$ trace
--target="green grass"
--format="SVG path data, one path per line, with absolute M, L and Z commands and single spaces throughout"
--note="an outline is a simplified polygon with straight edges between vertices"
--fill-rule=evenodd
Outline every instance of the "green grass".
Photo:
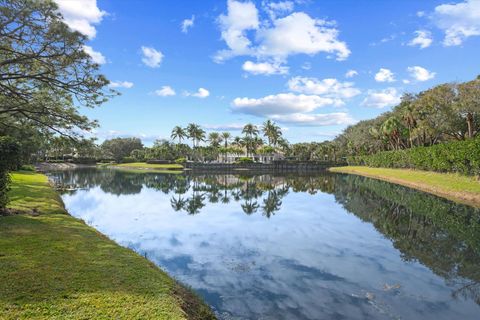
M 183 169 L 183 166 L 179 164 L 149 164 L 142 162 L 136 162 L 134 163 L 129 163 L 115 164 L 111 166 L 113 166 L 123 168 L 127 168 L 148 169 L 160 169 L 173 170 L 177 169 L 179 170 Z
M 210 309 L 191 293 L 150 262 L 128 249 L 121 247 L 81 221 L 64 213 L 62 203 L 57 194 L 50 188 L 44 175 L 24 172 L 13 174 L 12 188 L 10 192 L 12 208 L 27 210 L 37 208 L 40 212 L 39 217 L 25 214 L 0 217 L 0 319 L 213 319 Z
M 476 177 L 467 176 L 453 173 L 442 173 L 426 171 L 403 169 L 377 168 L 358 166 L 348 166 L 346 167 L 338 167 L 330 168 L 329 171 L 344 173 L 361 175 L 379 179 L 404 185 L 434 194 L 453 200 L 462 202 L 480 207 L 480 183 Z

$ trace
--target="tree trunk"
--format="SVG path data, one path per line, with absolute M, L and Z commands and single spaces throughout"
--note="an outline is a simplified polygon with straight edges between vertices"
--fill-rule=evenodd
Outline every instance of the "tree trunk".
M 473 115 L 470 113 L 468 113 L 466 118 L 468 129 L 468 137 L 471 138 L 473 137 Z

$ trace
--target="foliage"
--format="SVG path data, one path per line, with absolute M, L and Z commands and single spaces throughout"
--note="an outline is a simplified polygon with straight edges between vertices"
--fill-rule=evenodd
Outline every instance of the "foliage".
M 177 158 L 175 161 L 176 164 L 182 164 L 182 165 L 186 163 L 187 161 L 188 160 L 184 157 L 179 157 L 181 158 Z
M 79 130 L 89 130 L 97 124 L 78 113 L 79 106 L 94 108 L 98 106 L 117 93 L 105 89 L 110 81 L 98 73 L 99 67 L 83 49 L 87 40 L 85 36 L 71 30 L 64 22 L 57 9 L 57 5 L 52 1 L 14 0 L 0 0 L 0 7 L 0 76 L 2 83 L 0 90 L 0 126 L 20 128 L 27 124 L 33 125 L 42 130 L 75 136 Z
M 401 168 L 405 168 L 445 172 L 455 172 L 463 174 L 480 175 L 480 137 L 478 138 L 461 141 L 457 141 L 434 145 L 429 147 L 418 147 L 402 150 L 380 152 L 372 155 L 358 156 L 348 157 L 347 161 L 351 165 L 365 165 L 373 167 Z
M 111 157 L 118 163 L 122 161 L 123 159 L 131 154 L 133 150 L 142 149 L 143 145 L 140 139 L 136 138 L 115 138 L 110 140 L 106 140 L 102 143 L 101 147 L 107 157 Z
M 238 159 L 237 162 L 241 164 L 252 163 L 254 162 L 252 158 L 248 157 L 242 157 Z
M 34 172 L 36 171 L 35 166 L 31 165 L 23 165 L 20 167 L 20 171 L 27 171 Z
M 121 162 L 124 163 L 132 163 L 137 162 L 135 158 L 131 157 L 124 157 Z
M 16 168 L 19 163 L 19 145 L 10 137 L 0 137 L 0 211 L 4 209 L 9 201 L 8 194 L 9 185 L 10 180 L 9 171 Z

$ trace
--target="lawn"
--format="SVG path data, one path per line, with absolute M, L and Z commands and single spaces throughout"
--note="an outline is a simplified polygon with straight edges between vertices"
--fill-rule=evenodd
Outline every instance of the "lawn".
M 149 261 L 128 249 L 121 247 L 81 221 L 74 218 L 65 213 L 62 203 L 55 191 L 50 188 L 44 175 L 33 173 L 13 173 L 13 184 L 10 193 L 12 201 L 9 207 L 30 211 L 35 207 L 40 213 L 39 217 L 26 214 L 0 217 L 0 319 L 7 319 L 213 319 L 209 308 L 194 295 Z
M 480 183 L 476 177 L 467 176 L 453 173 L 442 173 L 426 171 L 403 169 L 375 168 L 360 166 L 348 166 L 346 167 L 338 167 L 330 168 L 329 171 L 342 173 L 355 174 L 392 182 L 414 188 L 453 200 L 480 207 Z
M 116 164 L 112 165 L 112 166 L 116 167 L 134 169 L 155 170 L 182 170 L 183 166 L 179 164 L 150 164 L 142 162 L 137 162 L 133 163 L 128 163 Z

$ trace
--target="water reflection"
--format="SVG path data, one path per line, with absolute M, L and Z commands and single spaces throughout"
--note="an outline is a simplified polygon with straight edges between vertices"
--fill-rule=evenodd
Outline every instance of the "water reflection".
M 450 319 L 455 318 L 476 319 L 480 308 L 480 210 L 383 182 L 359 177 L 324 173 L 315 176 L 229 175 L 181 175 L 150 173 L 142 174 L 96 169 L 53 173 L 52 177 L 60 184 L 77 189 L 62 196 L 70 212 L 83 219 L 120 243 L 139 252 L 197 290 L 218 312 L 223 319 L 317 319 L 321 318 L 344 319 Z

